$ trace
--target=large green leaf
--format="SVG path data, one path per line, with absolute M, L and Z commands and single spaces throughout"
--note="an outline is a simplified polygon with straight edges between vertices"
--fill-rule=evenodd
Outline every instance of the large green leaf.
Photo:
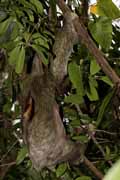
M 11 21 L 11 18 L 8 18 L 8 19 L 0 23 L 0 35 L 1 35 L 6 32 L 7 29 Z
M 119 180 L 120 178 L 120 160 L 119 160 L 113 165 L 112 169 L 111 167 L 110 169 L 103 179 L 104 180 Z
M 97 89 L 96 89 L 98 85 L 96 80 L 91 77 L 89 77 L 89 91 L 88 89 L 86 93 L 87 95 L 91 102 L 92 101 L 97 101 L 99 98 L 98 94 Z
M 113 87 L 113 83 L 112 82 L 108 77 L 109 76 L 101 76 L 100 79 L 101 80 L 110 86 Z
M 8 29 L 11 28 L 11 33 L 9 29 L 10 37 L 10 38 L 12 41 L 16 39 L 18 35 L 19 31 L 19 28 L 17 22 L 13 21 L 8 28 Z
M 90 74 L 93 75 L 99 72 L 101 68 L 94 58 L 93 57 L 90 61 Z
M 25 12 L 26 12 L 28 16 L 30 21 L 33 22 L 34 22 L 34 20 L 33 11 L 29 9 L 25 8 Z
M 32 6 L 34 5 L 29 2 L 25 0 L 19 0 L 19 1 L 22 5 L 28 9 L 30 9 L 34 11 L 35 12 L 37 12 L 35 6 Z
M 20 50 L 20 46 L 16 46 L 9 54 L 9 60 L 8 58 L 10 65 L 16 65 L 16 64 Z
M 49 46 L 47 41 L 41 38 L 38 38 L 34 40 L 34 43 L 38 45 L 42 46 L 48 49 L 49 49 Z
M 24 147 L 19 150 L 21 151 L 19 151 L 17 156 L 16 163 L 18 165 L 23 162 L 23 161 L 26 157 L 28 153 L 27 147 L 25 145 Z
M 98 5 L 98 14 L 102 16 L 106 16 L 112 19 L 115 19 L 120 18 L 120 11 L 112 1 L 113 0 L 98 0 L 97 7 Z
M 98 116 L 96 122 L 97 128 L 99 126 L 101 122 L 106 109 L 106 108 L 110 101 L 114 93 L 114 89 L 113 91 L 106 95 L 102 102 L 102 103 L 99 110 Z
M 18 56 L 18 58 L 16 62 L 16 67 L 15 70 L 17 74 L 18 72 L 18 74 L 22 72 L 24 66 L 25 56 L 25 48 L 22 46 L 20 49 Z
M 48 49 L 49 49 L 48 41 L 47 38 L 46 38 L 39 33 L 36 33 L 32 35 L 33 43 L 37 44 L 38 45 L 42 46 Z
M 67 163 L 63 163 L 61 164 L 60 164 L 56 170 L 56 176 L 58 177 L 62 176 L 65 172 L 67 168 Z
M 43 63 L 46 65 L 48 64 L 48 60 L 45 56 L 42 51 L 42 49 L 39 45 L 33 44 L 30 46 L 39 54 L 41 58 Z
M 67 103 L 78 104 L 82 104 L 83 102 L 83 97 L 81 95 L 77 94 L 72 94 L 70 95 L 65 97 L 64 101 Z
M 10 22 L 8 26 L 6 31 L 0 36 L 0 44 L 4 44 L 9 42 L 9 41 L 13 40 L 17 37 L 18 33 L 18 27 L 16 23 L 17 22 L 11 21 L 13 22 Z
M 89 25 L 89 29 L 93 37 L 97 43 L 101 45 L 101 47 L 107 51 L 109 50 L 112 40 L 112 20 L 106 17 L 100 17 L 95 21 L 97 22 L 91 22 Z
M 0 22 L 4 20 L 7 16 L 7 13 L 4 11 L 0 10 Z
M 71 62 L 68 66 L 68 71 L 69 77 L 74 87 L 77 91 L 77 95 L 78 94 L 82 97 L 84 95 L 84 91 L 82 79 L 82 73 L 80 67 L 81 66 L 78 66 L 75 62 Z
M 34 5 L 37 10 L 38 13 L 43 14 L 43 8 L 42 3 L 38 0 L 30 0 L 30 2 Z

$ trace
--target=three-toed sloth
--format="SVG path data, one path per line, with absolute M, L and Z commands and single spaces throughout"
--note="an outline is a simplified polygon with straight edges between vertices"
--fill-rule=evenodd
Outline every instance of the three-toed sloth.
M 55 88 L 56 90 L 54 78 L 51 73 L 47 72 L 43 73 L 39 72 L 40 60 L 37 55 L 33 62 L 33 68 L 32 72 L 29 77 L 24 84 L 24 90 L 23 97 L 26 103 L 23 114 L 23 133 L 24 141 L 27 146 L 29 151 L 29 155 L 35 169 L 39 170 L 45 167 L 49 168 L 61 162 L 67 161 L 72 162 L 77 159 L 81 159 L 82 153 L 83 148 L 81 144 L 75 143 L 67 138 L 65 131 L 59 112 L 59 108 L 57 103 L 55 99 Z

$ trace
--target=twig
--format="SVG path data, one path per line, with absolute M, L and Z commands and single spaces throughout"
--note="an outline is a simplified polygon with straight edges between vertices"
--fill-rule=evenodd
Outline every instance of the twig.
M 18 141 L 17 139 L 8 150 L 3 156 L 0 160 L 1 163 L 5 158 L 6 158 L 8 154 L 13 148 L 17 143 Z
M 91 136 L 92 139 L 95 144 L 101 152 L 103 156 L 104 157 L 105 157 L 105 153 L 103 149 L 94 136 Z
M 84 158 L 84 163 L 96 176 L 101 180 L 102 180 L 104 176 L 94 165 L 94 164 L 85 157 Z
M 97 129 L 96 132 L 105 133 L 105 134 L 114 135 L 114 136 L 118 134 L 116 133 L 110 132 L 103 130 Z
M 11 166 L 16 164 L 16 161 L 13 161 L 13 162 L 2 164 L 1 163 L 0 167 Z
M 106 159 L 106 155 L 105 152 L 102 147 L 98 142 L 94 136 L 92 134 L 91 137 L 93 141 L 101 152 L 104 158 Z M 111 167 L 112 165 L 112 161 L 108 160 L 106 161 L 108 162 Z

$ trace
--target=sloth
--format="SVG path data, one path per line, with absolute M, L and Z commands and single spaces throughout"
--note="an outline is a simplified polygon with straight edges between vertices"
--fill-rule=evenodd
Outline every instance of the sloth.
M 56 101 L 55 96 L 56 87 L 53 75 L 47 71 L 41 73 L 41 69 L 40 64 L 41 64 L 40 59 L 37 55 L 33 61 L 33 65 L 32 72 L 29 76 L 29 78 L 25 81 L 24 85 L 24 89 L 23 98 L 25 101 L 25 105 L 23 109 L 23 116 L 22 120 L 23 128 L 23 137 L 24 141 L 28 148 L 29 156 L 32 162 L 33 166 L 37 171 L 43 168 L 50 168 L 62 162 L 68 161 L 69 162 L 77 162 L 78 158 L 81 161 L 83 153 L 83 148 L 84 150 L 83 144 L 77 143 L 74 142 L 67 137 L 65 130 L 59 111 L 59 107 Z

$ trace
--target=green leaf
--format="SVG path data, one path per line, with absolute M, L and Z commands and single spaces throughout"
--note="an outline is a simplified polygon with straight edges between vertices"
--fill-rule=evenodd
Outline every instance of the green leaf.
M 78 141 L 79 139 L 80 142 L 87 143 L 88 141 L 88 137 L 84 135 L 79 135 L 81 136 L 73 136 L 72 138 L 73 140 L 77 140 Z
M 25 0 L 19 0 L 19 1 L 25 8 L 33 10 L 35 12 L 36 12 L 36 8 L 33 6 L 34 5 Z
M 109 76 L 104 76 L 100 77 L 100 79 L 101 80 L 112 87 L 113 87 L 113 83 L 112 82 L 108 77 Z
M 7 114 L 11 114 L 11 110 L 12 104 L 11 102 L 7 102 L 3 107 L 3 112 Z
M 94 75 L 99 72 L 101 68 L 94 58 L 93 57 L 90 61 L 90 74 L 93 75 Z
M 6 42 L 7 43 L 12 40 L 14 40 L 11 38 L 16 38 L 17 34 L 18 36 L 18 30 L 15 35 L 16 25 L 16 24 L 13 20 L 12 22 L 10 22 L 8 26 L 6 31 L 0 36 L 0 44 L 3 48 L 5 44 L 6 46 Z
M 35 33 L 32 35 L 33 43 L 44 47 L 48 49 L 49 49 L 48 39 L 40 34 L 41 33 Z
M 75 179 L 76 180 L 92 180 L 91 177 L 87 176 L 82 176 Z
M 88 124 L 94 120 L 88 116 L 90 115 L 86 114 L 81 114 L 80 119 L 83 124 Z
M 99 0 L 97 4 L 98 8 L 98 14 L 101 16 L 105 16 L 114 20 L 115 19 L 120 18 L 120 11 L 112 1 L 113 0 Z
M 34 5 L 37 10 L 37 12 L 41 14 L 42 16 L 43 12 L 43 8 L 42 3 L 38 0 L 30 0 L 30 2 Z
M 107 145 L 106 148 L 105 159 L 108 160 L 110 159 L 110 149 Z
M 26 12 L 28 16 L 30 21 L 33 22 L 34 22 L 34 18 L 33 11 L 29 9 L 26 8 L 25 11 Z
M 8 60 L 10 64 L 11 65 L 16 65 L 17 59 L 18 59 L 18 55 L 20 51 L 20 46 L 15 47 L 9 54 L 9 58 Z
M 45 32 L 43 32 L 46 37 L 48 38 L 49 37 L 53 39 L 54 39 L 54 34 L 49 31 L 45 30 L 43 31 Z
M 11 21 L 11 18 L 8 19 L 0 23 L 0 35 L 1 35 L 6 32 L 7 29 Z
M 119 180 L 120 178 L 120 160 L 119 160 L 113 165 L 112 169 L 111 167 L 110 169 L 103 179 L 104 180 Z
M 81 95 L 77 94 L 72 94 L 70 95 L 65 97 L 64 101 L 67 103 L 77 104 L 81 104 L 85 101 L 83 101 L 83 97 Z
M 16 22 L 13 22 L 9 25 L 13 27 L 9 27 L 12 29 L 10 35 L 10 39 L 13 40 L 18 36 L 19 28 L 17 23 Z
M 38 45 L 42 46 L 48 49 L 49 49 L 49 47 L 48 42 L 41 38 L 39 38 L 35 40 L 34 39 L 34 43 Z
M 106 108 L 110 101 L 113 96 L 114 92 L 114 89 L 113 91 L 106 95 L 102 102 L 102 103 L 99 110 L 98 116 L 96 122 L 96 126 L 98 127 L 99 126 L 101 122 L 106 109 Z
M 101 47 L 107 51 L 109 50 L 112 40 L 112 23 L 111 19 L 109 19 L 106 17 L 100 17 L 95 21 L 97 22 L 91 22 L 89 25 L 89 29 L 93 37 L 96 41 L 97 43 L 101 45 Z
M 6 49 L 9 53 L 7 54 L 11 54 L 10 53 L 14 48 L 18 46 L 20 42 L 15 41 L 11 40 L 9 41 L 4 44 L 3 45 L 2 47 Z M 0 46 L 1 48 L 1 44 Z M 8 60 L 9 60 L 9 59 L 8 58 Z
M 7 16 L 7 13 L 4 11 L 0 10 L 0 22 L 4 20 Z
M 98 93 L 96 88 L 97 86 L 97 81 L 93 79 L 91 78 L 93 77 L 89 77 L 89 86 L 90 88 L 88 92 L 88 89 L 86 93 L 87 95 L 91 102 L 92 101 L 97 101 L 99 98 Z
M 68 71 L 69 77 L 74 87 L 75 89 L 76 87 L 77 93 L 78 94 L 82 97 L 83 95 L 84 97 L 84 91 L 82 79 L 82 73 L 80 67 L 81 66 L 78 66 L 75 62 L 71 62 L 68 66 Z
M 28 151 L 26 146 L 22 148 L 21 148 L 19 152 L 18 153 L 16 161 L 17 166 L 18 165 L 23 162 L 27 155 L 28 155 Z
M 99 99 L 97 91 L 95 87 L 91 86 L 90 87 L 90 92 L 87 91 L 87 95 L 91 102 L 92 101 L 97 101 Z
M 38 56 L 39 54 L 41 58 L 43 63 L 46 65 L 48 64 L 48 60 L 45 56 L 42 51 L 42 49 L 39 45 L 33 44 L 31 46 L 38 54 Z
M 56 176 L 58 177 L 62 176 L 65 172 L 67 168 L 67 163 L 63 163 L 61 164 L 60 164 L 56 170 Z
M 19 52 L 17 61 L 16 62 L 16 67 L 15 70 L 17 74 L 18 72 L 18 74 L 22 72 L 24 66 L 25 56 L 25 48 L 22 46 Z

